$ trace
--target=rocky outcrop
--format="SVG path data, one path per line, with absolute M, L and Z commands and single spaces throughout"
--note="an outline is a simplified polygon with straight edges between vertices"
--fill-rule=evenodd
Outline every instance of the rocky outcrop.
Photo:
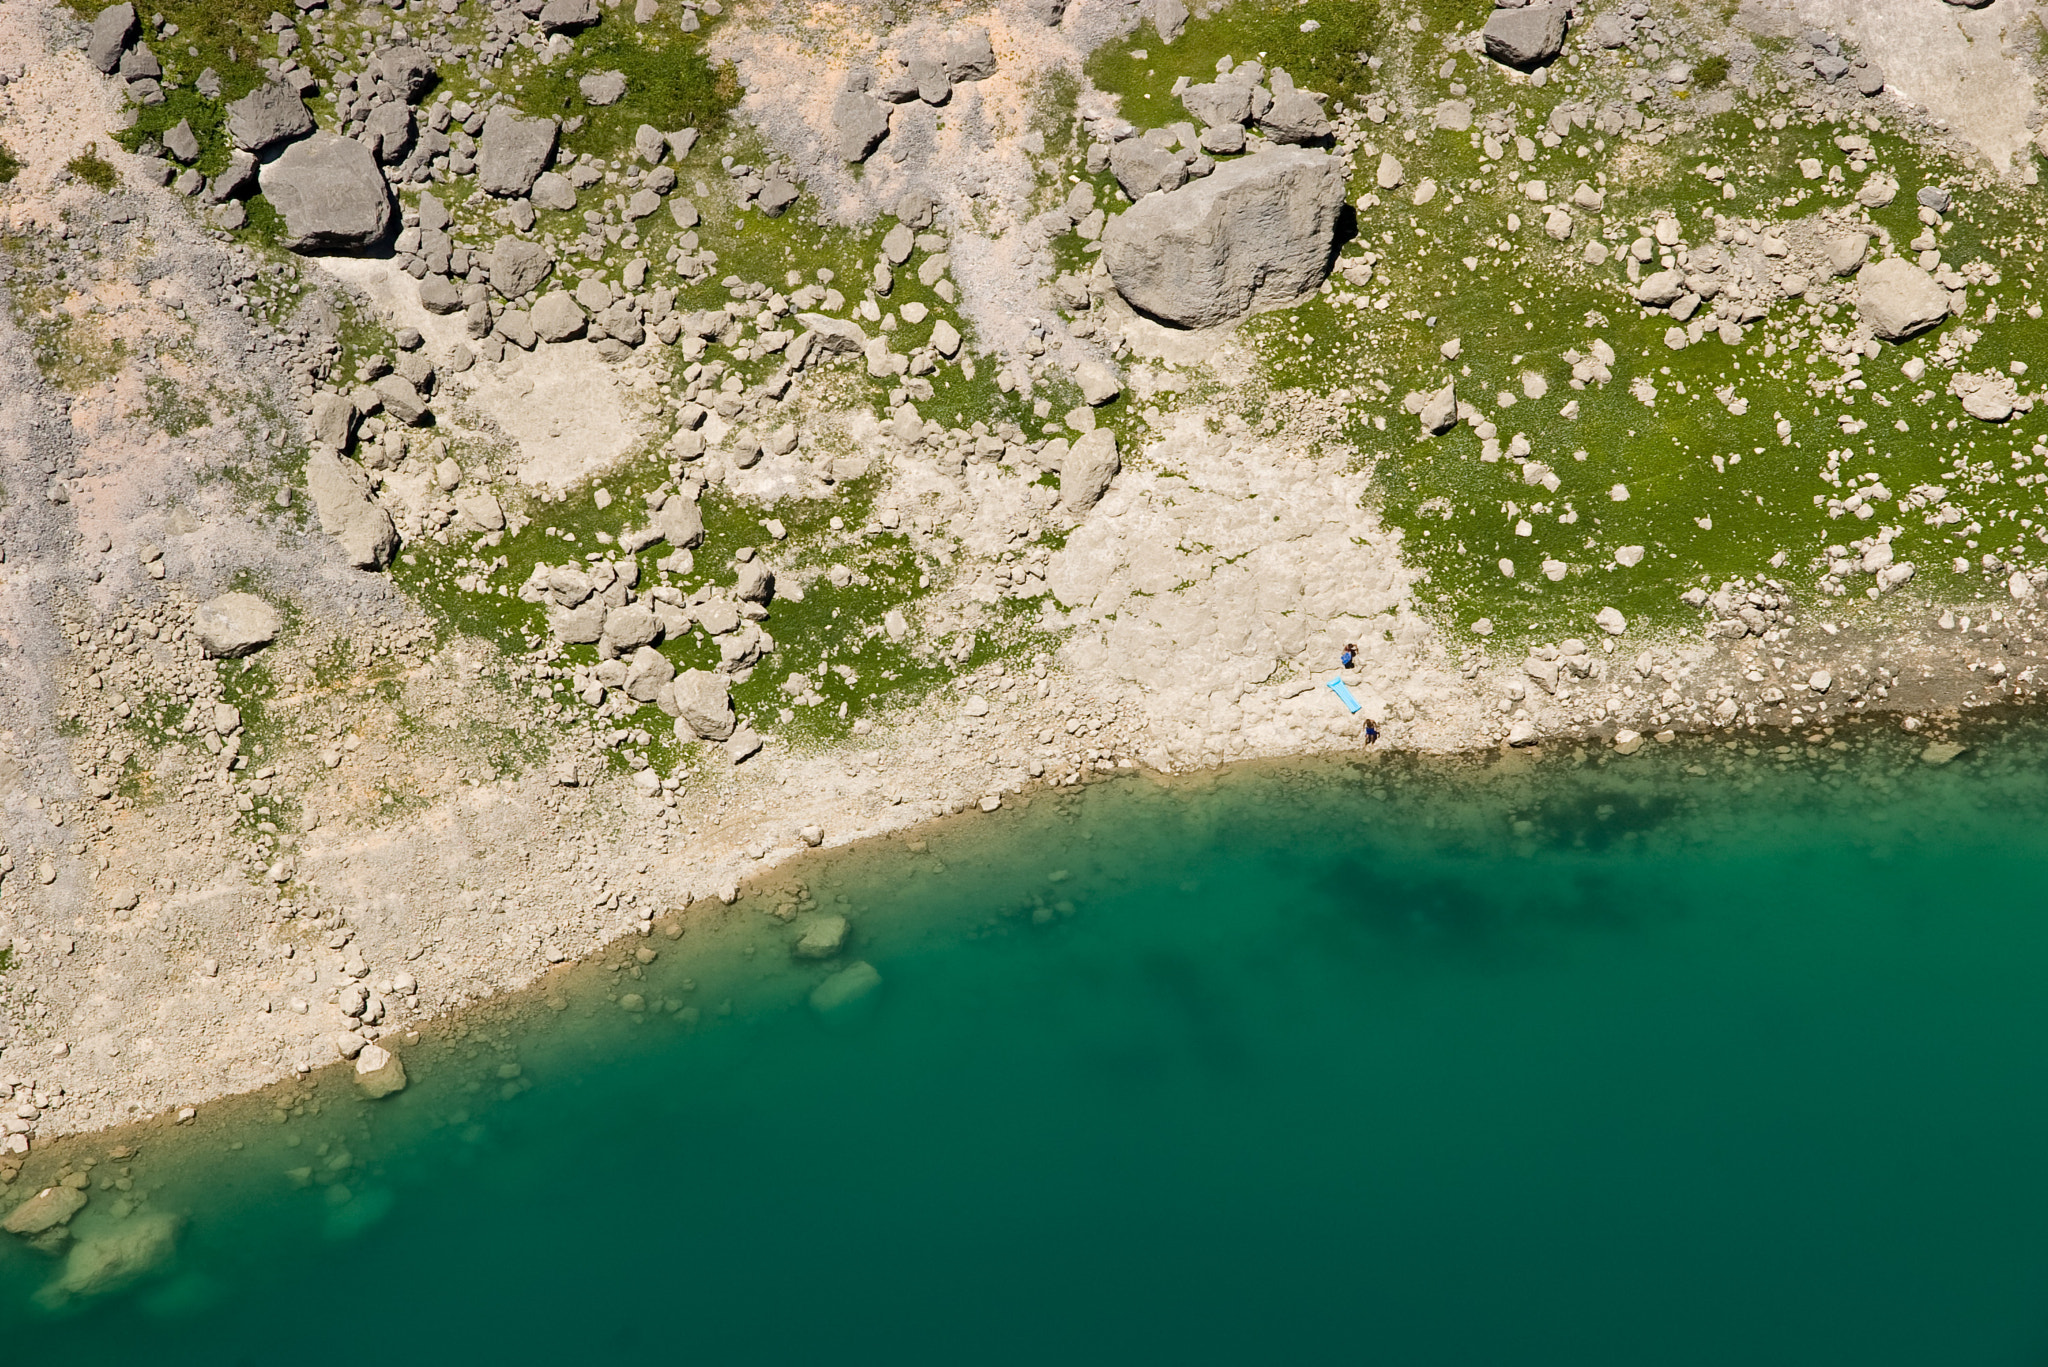
M 111 75 L 120 64 L 123 53 L 139 34 L 138 14 L 134 6 L 126 2 L 105 7 L 96 16 L 86 44 L 86 57 L 96 70 Z
M 203 604 L 195 611 L 192 626 L 205 654 L 212 658 L 237 658 L 249 655 L 274 641 L 282 628 L 282 616 L 272 604 L 253 594 L 236 592 L 219 596 Z
M 1333 253 L 1336 217 L 1343 202 L 1345 175 L 1342 163 L 1323 151 L 1288 148 L 1270 150 L 1217 166 L 1213 174 L 1180 189 L 1145 197 L 1110 222 L 1104 233 L 1102 257 L 1121 295 L 1136 309 L 1178 327 L 1203 327 L 1225 322 L 1260 308 L 1288 302 L 1315 288 L 1326 276 Z
M 349 138 L 322 134 L 297 142 L 259 172 L 260 189 L 284 221 L 284 246 L 303 253 L 360 252 L 383 242 L 393 221 L 390 188 L 369 146 Z
M 1857 306 L 1859 317 L 1870 327 L 1874 335 L 1888 341 L 1901 342 L 1936 325 L 1949 315 L 1950 303 L 1947 291 L 1927 272 L 1904 258 L 1893 257 L 1864 267 L 1859 276 L 1860 294 Z

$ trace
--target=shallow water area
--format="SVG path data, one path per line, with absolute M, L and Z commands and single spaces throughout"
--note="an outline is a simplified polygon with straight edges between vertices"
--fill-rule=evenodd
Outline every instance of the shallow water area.
M 716 1361 L 1178 1361 L 1360 1359 L 1393 1363 L 2037 1363 L 2048 1353 L 2048 1101 L 2040 1086 L 2048 931 L 2037 889 L 2048 866 L 2048 730 L 2027 720 L 1976 723 L 1955 760 L 1892 728 L 1682 743 L 1623 758 L 1604 751 L 1427 761 L 1387 753 L 1103 784 L 809 860 L 655 934 L 400 1044 L 412 1086 L 378 1103 L 360 1100 L 344 1070 L 203 1109 L 198 1124 L 86 1138 L 40 1151 L 7 1199 L 78 1173 L 90 1192 L 67 1246 L 0 1242 L 0 1321 L 25 1361 L 354 1361 L 371 1346 L 464 1362 L 637 1354 Z M 836 955 L 797 958 L 799 941 L 828 946 L 839 915 L 849 927 Z

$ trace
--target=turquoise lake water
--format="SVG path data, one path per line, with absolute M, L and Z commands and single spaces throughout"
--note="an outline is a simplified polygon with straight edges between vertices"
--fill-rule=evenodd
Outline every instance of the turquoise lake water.
M 1941 767 L 1895 729 L 1746 749 L 1688 743 L 1625 759 L 1305 762 L 1163 784 L 1132 778 L 953 823 L 797 868 L 732 908 L 699 909 L 636 980 L 619 953 L 404 1050 L 413 1086 L 370 1104 L 341 1075 L 206 1110 L 198 1128 L 142 1131 L 133 1160 L 106 1159 L 111 1136 L 42 1159 L 99 1163 L 77 1244 L 177 1229 L 176 1251 L 122 1287 L 65 1298 L 63 1255 L 0 1239 L 0 1325 L 17 1360 L 56 1363 L 644 1362 L 1618 1364 L 2048 1364 L 2048 742 L 2038 727 L 1987 725 Z M 797 885 L 854 929 L 836 964 L 791 960 L 810 912 L 779 920 Z M 882 984 L 862 1005 L 822 1018 L 806 995 L 850 959 L 872 963 Z M 100 1187 L 125 1166 L 133 1192 Z

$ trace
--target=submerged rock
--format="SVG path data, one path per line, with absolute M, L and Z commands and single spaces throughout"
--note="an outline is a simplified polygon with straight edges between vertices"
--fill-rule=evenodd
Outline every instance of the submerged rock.
M 24 1237 L 33 1237 L 67 1223 L 86 1206 L 88 1199 L 86 1193 L 68 1186 L 60 1185 L 44 1189 L 14 1208 L 0 1223 L 0 1230 Z
M 799 959 L 828 959 L 838 954 L 844 945 L 848 929 L 847 917 L 834 914 L 815 918 L 795 945 L 793 952 Z
M 366 1044 L 357 1056 L 355 1066 L 355 1081 L 364 1094 L 373 1100 L 404 1090 L 408 1081 L 402 1062 L 397 1056 L 378 1044 Z
M 878 971 L 864 960 L 858 960 L 828 977 L 814 988 L 809 997 L 810 1007 L 829 1024 L 842 1025 L 854 1023 L 865 1016 L 872 1008 L 882 980 Z
M 1335 226 L 1345 187 L 1344 163 L 1320 150 L 1288 148 L 1270 150 L 1222 164 L 1210 175 L 1177 190 L 1148 195 L 1110 221 L 1103 235 L 1103 259 L 1120 293 L 1133 307 L 1175 326 L 1202 328 L 1240 317 L 1257 308 L 1289 302 L 1313 290 L 1325 277 L 1335 248 Z
M 38 1292 L 36 1300 L 47 1308 L 55 1308 L 75 1298 L 91 1298 L 115 1291 L 158 1267 L 173 1254 L 181 1221 L 168 1213 L 140 1216 L 78 1242 L 67 1255 L 61 1274 Z

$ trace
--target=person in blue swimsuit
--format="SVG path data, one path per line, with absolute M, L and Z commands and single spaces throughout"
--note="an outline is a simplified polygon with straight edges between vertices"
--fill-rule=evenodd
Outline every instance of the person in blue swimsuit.
M 1340 654 L 1340 666 L 1348 669 L 1352 666 L 1356 657 L 1356 645 L 1347 643 Z

